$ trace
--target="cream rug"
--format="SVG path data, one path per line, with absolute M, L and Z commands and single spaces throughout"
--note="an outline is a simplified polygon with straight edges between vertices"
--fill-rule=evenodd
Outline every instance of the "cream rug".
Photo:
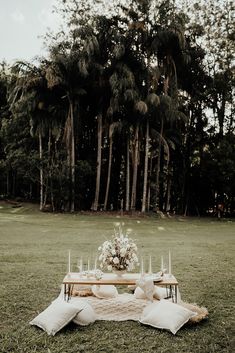
M 139 321 L 144 308 L 151 303 L 151 302 L 146 299 L 136 299 L 134 295 L 127 293 L 119 294 L 117 297 L 108 299 L 101 299 L 94 296 L 82 297 L 72 297 L 70 302 L 72 303 L 77 300 L 86 302 L 90 304 L 94 310 L 97 316 L 97 320 L 118 321 L 124 321 L 128 320 Z M 197 306 L 196 304 L 191 304 L 180 301 L 178 304 L 187 308 L 198 314 L 188 321 L 195 324 L 208 316 L 208 312 L 206 308 Z
M 90 304 L 94 310 L 97 316 L 97 320 L 120 321 L 132 320 L 137 321 L 139 320 L 143 310 L 150 302 L 145 299 L 136 299 L 133 294 L 123 293 L 125 294 L 119 294 L 116 298 L 102 299 L 98 298 L 94 296 L 82 297 L 71 297 L 71 303 L 77 300 L 81 301 L 82 300 Z

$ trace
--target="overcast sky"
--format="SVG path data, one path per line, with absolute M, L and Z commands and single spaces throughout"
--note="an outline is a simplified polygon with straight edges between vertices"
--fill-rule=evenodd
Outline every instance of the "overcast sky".
M 60 21 L 56 14 L 52 14 L 53 4 L 57 1 L 53 0 L 0 0 L 0 62 L 4 59 L 10 63 L 17 59 L 31 60 L 36 56 L 45 54 L 45 47 L 43 50 L 43 38 L 39 38 L 37 37 L 42 36 L 46 33 L 48 26 L 54 30 L 59 27 L 59 23 Z

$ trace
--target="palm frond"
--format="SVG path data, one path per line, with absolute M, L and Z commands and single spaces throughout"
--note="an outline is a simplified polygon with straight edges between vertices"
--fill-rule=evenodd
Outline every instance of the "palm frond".
M 159 96 L 154 93 L 150 93 L 147 98 L 147 103 L 151 106 L 155 107 L 159 106 L 160 102 L 160 100 Z
M 120 59 L 125 53 L 125 47 L 124 45 L 119 43 L 120 44 L 116 44 L 114 47 L 113 52 L 114 56 L 116 59 Z
M 148 109 L 147 104 L 143 101 L 138 101 L 135 105 L 135 110 L 139 112 L 140 114 L 145 115 L 147 113 Z

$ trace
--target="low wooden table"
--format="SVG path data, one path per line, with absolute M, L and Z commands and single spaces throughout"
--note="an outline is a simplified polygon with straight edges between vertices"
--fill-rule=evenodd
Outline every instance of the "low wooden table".
M 68 301 L 71 298 L 74 285 L 76 284 L 81 285 L 136 285 L 136 281 L 140 279 L 141 275 L 138 273 L 129 273 L 125 274 L 121 277 L 118 277 L 114 274 L 110 273 L 104 273 L 101 279 L 97 279 L 93 277 L 88 277 L 82 276 L 78 273 L 73 272 L 68 274 L 63 278 L 64 292 L 64 299 Z M 156 286 L 166 287 L 167 291 L 169 297 L 171 297 L 173 302 L 177 302 L 177 294 L 178 282 L 174 276 L 164 275 L 161 281 L 153 281 Z M 148 276 L 146 273 L 146 279 Z

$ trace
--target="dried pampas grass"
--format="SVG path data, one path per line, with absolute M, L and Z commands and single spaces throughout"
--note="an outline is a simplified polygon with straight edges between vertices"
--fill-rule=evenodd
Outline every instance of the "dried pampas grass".
M 208 317 L 208 311 L 206 307 L 200 307 L 196 304 L 192 304 L 184 302 L 180 301 L 182 302 L 177 303 L 181 306 L 196 313 L 198 315 L 196 315 L 189 320 L 188 323 L 195 324 L 193 323 L 197 323 Z
M 86 297 L 94 295 L 93 294 L 91 288 L 91 286 L 78 285 L 74 285 L 72 292 L 72 296 Z

